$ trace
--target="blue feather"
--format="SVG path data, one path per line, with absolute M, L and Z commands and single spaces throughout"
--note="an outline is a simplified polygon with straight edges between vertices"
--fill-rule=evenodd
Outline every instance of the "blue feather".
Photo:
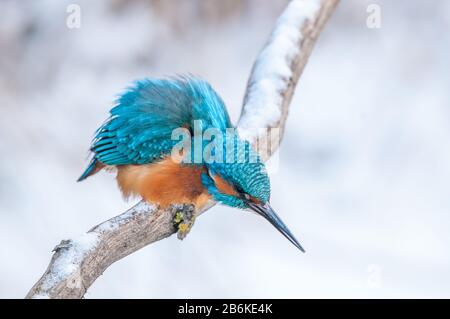
M 97 132 L 91 149 L 96 159 L 107 165 L 141 164 L 150 163 L 161 158 L 161 156 L 170 154 L 173 147 L 178 141 L 171 141 L 171 135 L 173 130 L 180 127 L 186 127 L 192 131 L 194 120 L 201 120 L 204 128 L 214 127 L 223 130 L 232 127 L 227 111 L 222 100 L 206 81 L 197 78 L 187 77 L 180 77 L 173 79 L 146 79 L 135 82 L 118 100 L 116 105 L 110 110 L 110 118 Z
M 85 179 L 92 173 L 96 166 L 97 162 L 98 161 L 94 158 L 93 158 L 90 163 L 89 165 L 83 173 L 78 179 L 77 182 L 79 182 Z

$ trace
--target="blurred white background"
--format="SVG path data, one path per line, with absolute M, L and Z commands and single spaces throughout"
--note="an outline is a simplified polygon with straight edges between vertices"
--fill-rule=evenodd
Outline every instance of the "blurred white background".
M 201 216 L 189 236 L 182 242 L 173 237 L 149 246 L 111 266 L 88 291 L 86 298 L 132 298 L 297 297 L 450 297 L 450 102 L 449 49 L 450 1 L 352 1 L 342 1 L 321 35 L 297 88 L 280 154 L 280 168 L 272 177 L 272 204 L 307 250 L 303 255 L 262 218 L 240 211 L 218 206 Z M 111 174 L 102 173 L 82 183 L 74 182 L 86 166 L 87 151 L 95 129 L 103 122 L 117 94 L 134 79 L 190 72 L 208 79 L 224 99 L 235 122 L 239 114 L 246 83 L 253 61 L 287 1 L 230 0 L 226 1 L 124 1 L 1 0 L 0 8 L 0 298 L 23 297 L 47 267 L 53 247 L 62 239 L 73 237 L 133 205 L 123 201 Z M 370 29 L 366 27 L 367 7 L 371 2 L 381 6 L 381 29 Z M 68 3 L 81 5 L 81 29 L 69 29 L 66 25 Z

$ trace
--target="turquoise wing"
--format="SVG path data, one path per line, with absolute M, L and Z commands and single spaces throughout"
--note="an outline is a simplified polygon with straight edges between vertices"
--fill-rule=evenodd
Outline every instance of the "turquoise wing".
M 124 94 L 120 96 L 115 107 L 110 110 L 110 117 L 97 131 L 91 149 L 94 154 L 94 160 L 109 165 L 142 164 L 150 163 L 160 159 L 170 154 L 172 147 L 178 142 L 171 139 L 173 129 L 184 127 L 192 131 L 194 120 L 201 120 L 203 129 L 212 127 L 222 130 L 232 127 L 228 113 L 222 100 L 206 81 L 191 77 L 180 77 L 171 79 L 146 79 L 135 82 Z

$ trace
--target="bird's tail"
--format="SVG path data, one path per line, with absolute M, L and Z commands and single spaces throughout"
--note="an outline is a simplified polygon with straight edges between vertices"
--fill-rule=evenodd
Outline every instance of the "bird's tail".
M 83 180 L 92 175 L 98 172 L 104 165 L 101 163 L 95 158 L 93 158 L 90 163 L 89 165 L 84 172 L 78 179 L 77 182 L 83 181 Z

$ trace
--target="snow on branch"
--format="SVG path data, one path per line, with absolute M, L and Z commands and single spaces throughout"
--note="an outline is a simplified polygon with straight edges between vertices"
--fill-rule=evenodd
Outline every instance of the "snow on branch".
M 177 232 L 179 222 L 191 223 L 193 208 L 186 205 L 174 205 L 166 211 L 156 206 L 142 201 L 129 210 L 98 225 L 78 238 L 62 241 L 54 250 L 54 254 L 46 271 L 25 298 L 82 298 L 90 286 L 111 264 L 149 244 L 170 236 Z M 320 32 L 333 11 L 339 0 L 292 0 L 279 18 L 273 31 L 255 62 L 249 79 L 238 128 L 241 136 L 255 143 L 264 137 L 259 135 L 256 128 L 279 128 L 283 133 L 290 103 L 295 87 Z M 280 139 L 271 141 L 271 149 L 263 159 L 267 159 L 278 146 Z M 176 218 L 181 211 L 183 216 L 181 221 Z
M 267 42 L 261 51 L 254 64 L 249 78 L 241 115 L 238 126 L 240 136 L 254 142 L 258 146 L 262 157 L 266 160 L 278 147 L 283 134 L 291 100 L 299 78 L 307 62 L 316 40 L 324 25 L 334 10 L 339 0 L 328 1 L 314 0 L 292 0 L 280 16 Z M 281 131 L 277 134 L 260 134 L 264 131 L 258 128 L 276 128 Z M 265 146 L 270 150 L 260 149 Z M 269 138 L 271 141 L 260 141 Z

